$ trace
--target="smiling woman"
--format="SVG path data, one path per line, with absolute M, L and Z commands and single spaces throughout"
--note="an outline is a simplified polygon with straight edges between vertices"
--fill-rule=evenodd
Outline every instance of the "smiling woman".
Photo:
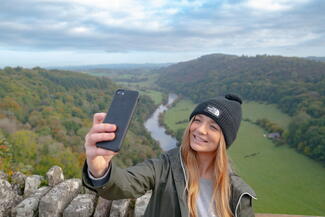
M 209 117 L 202 114 L 199 114 L 194 117 L 189 129 L 190 135 L 189 134 L 190 140 L 190 145 L 192 149 L 199 153 L 205 153 L 214 155 L 213 151 L 214 152 L 215 152 L 220 142 L 220 139 L 222 135 L 221 129 L 215 121 Z
M 118 153 L 96 148 L 96 142 L 102 141 L 105 135 L 111 135 L 104 140 L 113 140 L 116 127 L 110 124 L 101 123 L 104 114 L 95 114 L 94 119 L 94 125 L 87 135 L 85 145 L 87 159 L 83 171 L 83 184 L 96 191 L 103 197 L 110 200 L 128 198 L 136 198 L 144 194 L 149 190 L 153 192 L 144 216 L 195 217 L 208 217 L 212 216 L 233 217 L 253 217 L 252 199 L 256 197 L 254 191 L 240 178 L 231 171 L 228 161 L 227 148 L 232 144 L 236 137 L 241 120 L 241 99 L 234 95 L 228 95 L 224 97 L 219 97 L 203 102 L 196 107 L 190 116 L 190 121 L 184 133 L 181 146 L 171 150 L 156 159 L 151 159 L 131 167 L 124 169 L 119 168 L 111 159 Z

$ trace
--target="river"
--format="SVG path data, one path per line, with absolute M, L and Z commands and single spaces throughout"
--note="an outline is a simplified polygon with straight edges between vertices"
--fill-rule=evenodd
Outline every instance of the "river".
M 177 141 L 175 138 L 167 134 L 165 128 L 159 125 L 159 115 L 163 112 L 167 110 L 169 105 L 170 105 L 177 99 L 177 95 L 175 94 L 169 94 L 168 99 L 168 101 L 166 105 L 160 105 L 151 116 L 144 124 L 145 128 L 149 131 L 151 135 L 155 140 L 159 142 L 160 146 L 163 151 L 167 151 L 175 147 L 176 147 Z

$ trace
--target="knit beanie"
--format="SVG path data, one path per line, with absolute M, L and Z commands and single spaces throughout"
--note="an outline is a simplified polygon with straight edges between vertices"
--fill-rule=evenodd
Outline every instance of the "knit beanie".
M 240 97 L 236 95 L 232 94 L 228 94 L 223 97 L 216 97 L 218 98 L 208 100 L 197 105 L 191 114 L 189 119 L 191 120 L 193 116 L 199 114 L 203 114 L 209 117 L 215 121 L 220 127 L 224 135 L 226 143 L 226 146 L 228 149 L 235 139 L 239 128 L 242 116 L 242 111 L 241 107 L 242 101 Z

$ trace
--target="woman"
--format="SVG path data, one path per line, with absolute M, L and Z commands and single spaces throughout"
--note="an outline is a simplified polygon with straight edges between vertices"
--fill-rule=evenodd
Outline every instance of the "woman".
M 240 178 L 231 172 L 226 151 L 236 138 L 241 120 L 241 100 L 238 96 L 229 94 L 224 97 L 220 97 L 206 101 L 198 105 L 190 115 L 190 122 L 184 134 L 181 146 L 167 152 L 157 159 L 151 159 L 126 169 L 118 168 L 111 159 L 118 153 L 97 148 L 95 144 L 100 141 L 113 140 L 116 126 L 111 124 L 103 124 L 104 113 L 95 114 L 93 126 L 86 137 L 85 145 L 87 159 L 83 171 L 83 183 L 88 187 L 98 192 L 100 196 L 112 200 L 126 198 L 137 198 L 152 189 L 152 195 L 144 216 L 157 217 L 163 216 L 170 217 L 174 216 L 189 217 L 203 217 L 214 216 L 225 217 L 254 216 L 251 199 L 256 197 L 254 191 Z

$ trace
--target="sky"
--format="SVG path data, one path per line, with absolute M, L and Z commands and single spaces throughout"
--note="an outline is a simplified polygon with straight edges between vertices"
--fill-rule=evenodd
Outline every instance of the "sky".
M 0 0 L 0 67 L 11 66 L 36 67 L 87 65 L 99 64 L 142 63 L 172 63 L 194 59 L 207 54 L 218 53 L 253 56 L 261 54 L 304 57 L 309 56 L 325 56 L 325 0 L 320 0 Z

